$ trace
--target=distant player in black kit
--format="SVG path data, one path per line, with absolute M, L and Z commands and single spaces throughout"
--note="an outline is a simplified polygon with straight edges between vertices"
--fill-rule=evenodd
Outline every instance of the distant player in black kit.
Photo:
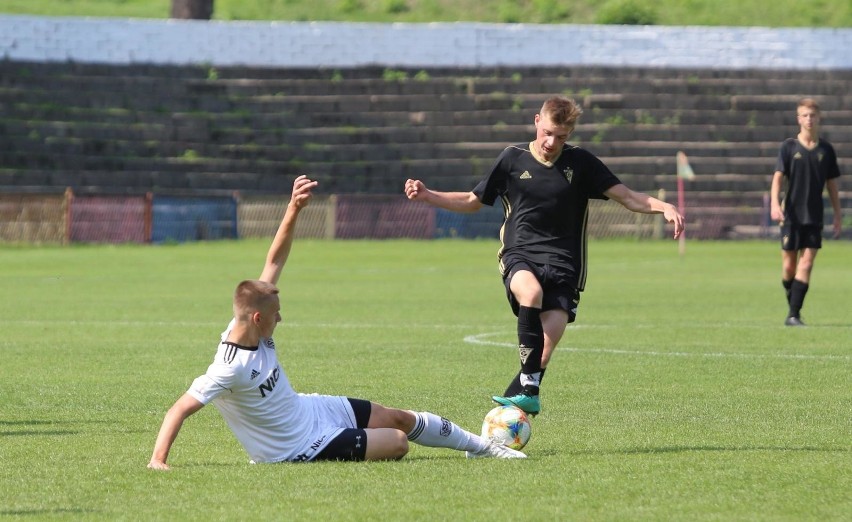
M 785 324 L 789 326 L 804 326 L 800 313 L 809 285 L 811 272 L 817 254 L 822 245 L 822 236 L 824 221 L 823 191 L 827 187 L 834 214 L 833 224 L 834 238 L 840 237 L 842 217 L 837 179 L 840 173 L 835 150 L 829 142 L 819 137 L 820 125 L 820 107 L 814 99 L 804 98 L 797 105 L 797 117 L 800 128 L 797 137 L 785 140 L 781 145 L 771 186 L 771 218 L 780 222 L 782 241 L 782 284 L 786 293 L 789 309 Z
M 517 406 L 529 414 L 538 414 L 541 409 L 539 394 L 542 379 L 553 352 L 564 333 L 567 324 L 575 320 L 578 303 L 586 281 L 588 199 L 612 199 L 635 213 L 662 213 L 667 221 L 674 224 L 674 237 L 678 238 L 684 230 L 683 217 L 674 206 L 628 188 L 595 156 L 581 148 L 564 144 L 574 129 L 582 110 L 572 99 L 557 96 L 546 100 L 535 118 L 536 136 L 535 141 L 509 146 L 501 153 L 489 174 L 470 192 L 440 192 L 428 189 L 421 180 L 407 180 L 404 189 L 408 198 L 456 212 L 476 212 L 484 205 L 493 205 L 499 197 L 503 205 L 505 220 L 501 230 L 501 248 L 498 255 L 500 269 L 512 309 L 516 316 L 521 368 L 502 396 L 494 396 L 493 400 L 500 404 Z

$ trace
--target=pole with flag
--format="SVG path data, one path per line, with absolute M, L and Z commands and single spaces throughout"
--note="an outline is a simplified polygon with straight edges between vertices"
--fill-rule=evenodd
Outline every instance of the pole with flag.
M 686 154 L 682 151 L 678 151 L 676 155 L 677 177 L 678 201 L 678 208 L 680 212 L 684 217 L 686 216 L 685 203 L 685 199 L 684 180 L 694 180 L 695 175 L 688 161 Z M 685 252 L 685 230 L 679 238 L 679 252 L 682 257 Z

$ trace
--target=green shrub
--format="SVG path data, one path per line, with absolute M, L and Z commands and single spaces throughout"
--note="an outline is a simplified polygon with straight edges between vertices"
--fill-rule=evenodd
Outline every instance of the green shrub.
M 349 14 L 350 13 L 355 13 L 363 10 L 364 8 L 363 2 L 360 0 L 339 0 L 338 7 L 340 12 Z
M 655 25 L 657 22 L 657 14 L 652 4 L 643 0 L 609 0 L 599 11 L 596 18 L 596 22 L 601 24 L 622 25 Z
M 541 23 L 553 23 L 566 22 L 571 19 L 571 10 L 567 3 L 557 0 L 533 0 L 533 5 L 537 14 L 538 21 Z
M 384 11 L 389 14 L 398 14 L 408 12 L 410 9 L 405 0 L 385 0 L 384 5 Z
M 497 9 L 499 21 L 503 23 L 518 23 L 523 21 L 523 14 L 517 2 L 510 0 L 502 0 L 498 6 Z
M 392 69 L 385 69 L 383 72 L 383 79 L 386 81 L 404 81 L 408 79 L 408 74 L 404 71 Z

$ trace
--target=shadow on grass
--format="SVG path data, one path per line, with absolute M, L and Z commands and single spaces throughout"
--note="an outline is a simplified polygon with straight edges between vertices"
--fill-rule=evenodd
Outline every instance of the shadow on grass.
M 44 436 L 67 435 L 76 435 L 81 432 L 68 430 L 62 431 L 57 430 L 43 431 L 36 431 L 28 430 L 26 431 L 10 431 L 0 432 L 0 437 L 25 436 Z
M 169 465 L 184 469 L 201 468 L 232 468 L 251 467 L 257 465 L 250 464 L 247 457 L 247 460 L 243 462 L 210 462 L 196 461 L 174 464 L 169 461 Z M 153 471 L 160 471 L 158 470 L 150 470 Z M 267 464 L 261 464 L 262 466 Z
M 77 420 L 73 421 L 55 420 L 32 420 L 10 421 L 6 421 L 0 420 L 0 426 L 31 426 L 54 425 L 85 424 L 104 424 L 110 421 L 86 420 L 81 421 Z
M 24 509 L 0 510 L 0 516 L 35 516 L 57 514 L 75 514 L 79 515 L 97 513 L 98 511 L 89 509 L 71 508 L 56 508 L 52 509 Z
M 27 426 L 46 425 L 59 424 L 64 423 L 60 421 L 42 420 L 11 421 L 6 421 L 0 420 L 0 425 L 5 426 Z
M 22 420 L 20 421 L 0 421 L 0 427 L 19 428 L 37 428 L 45 426 L 55 426 L 59 427 L 63 426 L 85 424 L 100 424 L 107 421 L 69 421 L 47 420 Z M 77 435 L 81 431 L 66 429 L 43 430 L 33 429 L 21 429 L 12 431 L 0 431 L 0 437 L 25 436 L 44 436 L 67 435 Z
M 570 454 L 577 455 L 595 455 L 618 454 L 624 455 L 641 454 L 653 454 L 699 452 L 735 452 L 758 451 L 789 452 L 830 452 L 849 451 L 849 448 L 835 447 L 816 447 L 808 446 L 794 447 L 772 446 L 755 446 L 751 447 L 747 446 L 736 447 L 712 446 L 667 446 L 669 447 L 649 448 L 631 448 L 619 450 L 591 450 L 571 451 Z M 551 450 L 540 454 L 553 455 L 561 453 L 560 451 Z

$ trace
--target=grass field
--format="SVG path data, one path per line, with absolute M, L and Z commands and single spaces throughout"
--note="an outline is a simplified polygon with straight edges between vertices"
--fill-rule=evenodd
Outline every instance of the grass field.
M 847 0 L 818 0 L 805 5 L 799 0 L 775 0 L 769 10 L 765 0 L 607 0 L 596 2 L 584 0 L 386 0 L 214 0 L 213 19 L 224 20 L 339 21 L 354 22 L 397 22 L 420 23 L 461 21 L 495 23 L 564 23 L 580 24 L 603 23 L 649 23 L 659 25 L 751 26 L 786 27 L 826 27 L 845 28 L 852 25 L 852 4 Z M 169 18 L 171 0 L 1 0 L 0 8 L 1 13 L 61 16 L 77 16 Z
M 529 517 L 538 520 L 847 520 L 852 510 L 852 282 L 849 273 L 852 243 L 828 241 L 818 259 L 804 313 L 808 329 L 785 329 L 778 246 L 773 242 L 690 242 L 682 259 L 674 242 L 592 241 L 590 274 L 577 325 L 570 327 L 544 381 L 543 414 L 534 419 L 527 461 L 466 460 L 461 453 L 415 446 L 403 462 L 251 465 L 215 409 L 207 407 L 188 421 L 173 449 L 170 473 L 145 469 L 163 413 L 212 359 L 218 335 L 230 318 L 230 295 L 237 280 L 258 276 L 267 241 L 244 241 L 155 246 L 1 247 L 0 354 L 0 518 L 12 520 L 497 520 Z M 476 431 L 490 404 L 488 396 L 501 391 L 517 367 L 512 320 L 495 270 L 496 241 L 298 242 L 282 278 L 284 322 L 275 335 L 283 364 L 297 390 L 364 397 L 394 406 L 434 411 Z

